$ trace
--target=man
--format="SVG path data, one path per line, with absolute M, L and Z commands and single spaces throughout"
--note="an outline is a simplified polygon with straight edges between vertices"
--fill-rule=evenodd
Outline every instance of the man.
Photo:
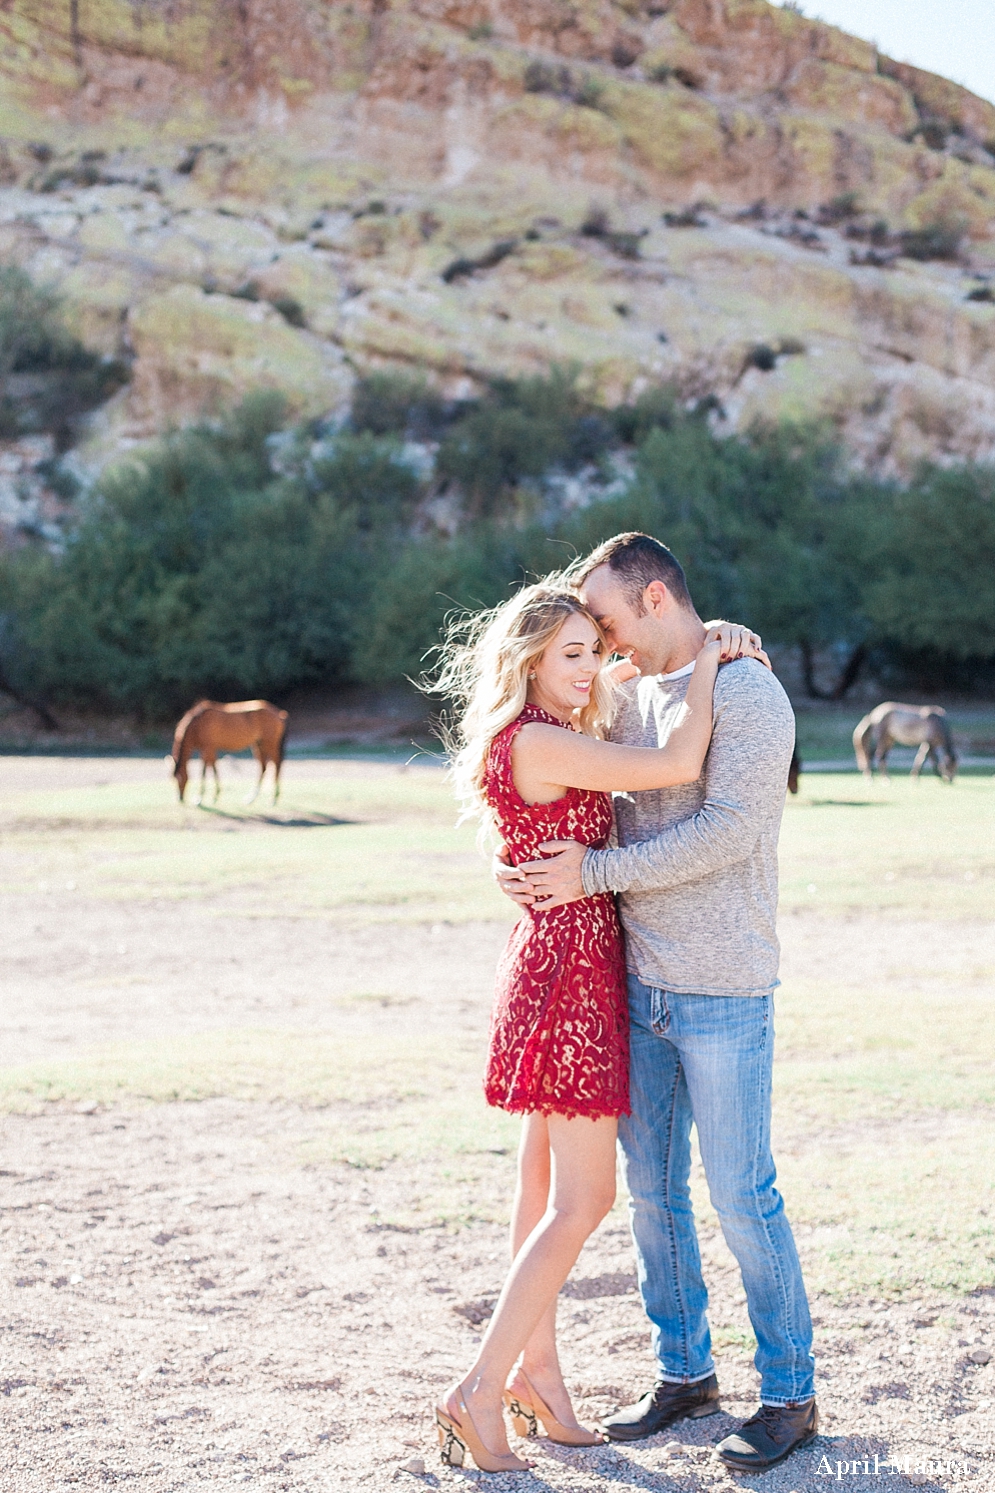
M 693 785 L 616 797 L 618 848 L 592 850 L 571 841 L 544 845 L 546 859 L 498 872 L 503 889 L 521 902 L 552 905 L 602 891 L 616 891 L 626 939 L 631 1027 L 631 1116 L 619 1122 L 642 1300 L 650 1321 L 659 1377 L 654 1389 L 604 1422 L 611 1439 L 629 1441 L 652 1435 L 678 1419 L 712 1414 L 720 1408 L 706 1313 L 707 1300 L 689 1194 L 691 1124 L 695 1124 L 710 1194 L 727 1242 L 739 1263 L 758 1346 L 754 1360 L 761 1376 L 761 1409 L 717 1448 L 726 1465 L 757 1472 L 777 1464 L 817 1433 L 811 1322 L 797 1252 L 779 1193 L 770 1149 L 773 995 L 777 983 L 777 842 L 795 733 L 792 708 L 774 675 L 753 659 L 723 666 L 715 686 L 713 739 L 702 777 Z M 662 746 L 676 721 L 705 628 L 694 609 L 681 566 L 663 543 L 633 532 L 607 541 L 574 571 L 577 587 L 617 653 L 628 656 L 640 676 L 624 686 L 611 738 L 629 745 Z

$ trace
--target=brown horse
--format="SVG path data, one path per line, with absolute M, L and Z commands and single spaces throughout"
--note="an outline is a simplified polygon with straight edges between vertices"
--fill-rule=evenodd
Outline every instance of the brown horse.
M 854 730 L 853 743 L 858 767 L 870 779 L 876 765 L 883 778 L 887 779 L 887 757 L 894 744 L 919 747 L 910 776 L 917 780 L 927 759 L 932 759 L 936 772 L 948 783 L 953 783 L 958 765 L 952 737 L 945 710 L 937 706 L 920 707 L 885 701 L 863 718 Z
M 202 759 L 202 772 L 198 805 L 203 803 L 208 768 L 214 771 L 216 803 L 220 793 L 220 784 L 216 763 L 219 754 L 251 747 L 260 769 L 258 782 L 248 802 L 253 802 L 258 795 L 268 763 L 274 766 L 273 803 L 277 803 L 288 713 L 261 699 L 225 704 L 202 699 L 186 713 L 176 727 L 171 757 L 182 803 L 188 779 L 187 765 L 191 757 L 199 752 Z

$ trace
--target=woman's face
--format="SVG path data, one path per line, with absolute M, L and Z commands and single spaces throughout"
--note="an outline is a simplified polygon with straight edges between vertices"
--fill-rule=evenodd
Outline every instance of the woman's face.
M 530 702 L 566 721 L 571 719 L 575 711 L 583 708 L 590 701 L 592 684 L 602 665 L 603 646 L 598 631 L 588 617 L 573 612 L 564 622 L 541 656 L 532 666 L 535 678 L 529 680 L 527 697 Z

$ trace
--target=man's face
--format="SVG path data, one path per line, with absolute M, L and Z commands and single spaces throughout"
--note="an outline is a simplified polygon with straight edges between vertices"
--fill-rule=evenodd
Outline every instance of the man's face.
M 604 629 L 609 644 L 614 652 L 630 657 L 633 663 L 646 675 L 662 672 L 671 648 L 670 630 L 665 620 L 649 611 L 641 612 L 633 604 L 622 583 L 606 563 L 594 570 L 581 586 L 582 599 Z

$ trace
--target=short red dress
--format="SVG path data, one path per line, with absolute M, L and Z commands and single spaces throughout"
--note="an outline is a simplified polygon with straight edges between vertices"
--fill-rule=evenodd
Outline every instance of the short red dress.
M 593 1117 L 628 1115 L 628 1015 L 622 934 L 613 896 L 599 893 L 547 911 L 528 909 L 513 929 L 499 964 L 485 1087 L 487 1102 L 506 1111 Z M 562 726 L 561 720 L 528 704 L 519 716 L 494 739 L 488 757 L 483 788 L 515 865 L 538 858 L 538 846 L 546 840 L 574 839 L 600 849 L 606 844 L 613 819 L 609 794 L 571 788 L 554 803 L 527 805 L 515 789 L 512 772 L 512 742 L 519 729 L 532 720 Z

